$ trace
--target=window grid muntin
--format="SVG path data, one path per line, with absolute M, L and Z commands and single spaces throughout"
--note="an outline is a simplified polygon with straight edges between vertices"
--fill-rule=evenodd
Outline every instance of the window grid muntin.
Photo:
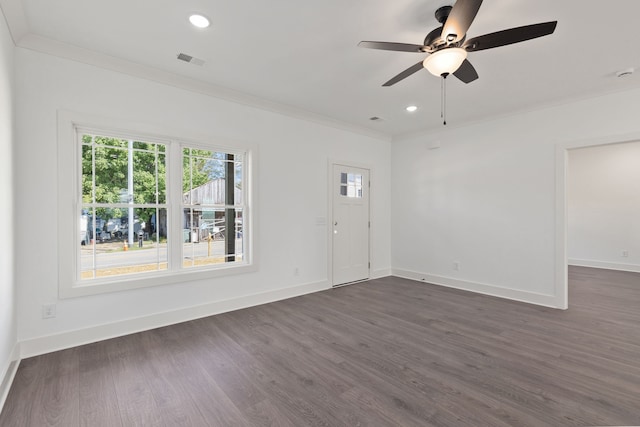
M 127 153 L 131 150 L 135 156 L 135 152 L 154 154 L 154 164 L 157 166 L 154 168 L 155 176 L 155 202 L 148 202 L 146 203 L 157 204 L 160 198 L 159 187 L 159 158 L 164 156 L 165 168 L 165 176 L 166 174 L 166 143 L 146 141 L 141 141 L 134 138 L 125 138 L 117 136 L 113 136 L 97 135 L 97 133 L 89 133 L 86 131 L 82 133 L 81 146 L 91 146 L 92 154 L 92 203 L 96 203 L 95 178 L 96 146 L 105 147 L 117 150 L 126 151 Z M 111 139 L 116 139 L 126 141 L 132 140 L 134 146 L 136 144 L 150 144 L 154 146 L 154 150 L 135 148 L 130 149 L 127 147 L 117 146 L 105 144 L 101 144 L 95 141 L 96 136 Z M 90 142 L 85 142 L 85 136 L 90 137 Z M 165 201 L 166 199 L 166 176 L 165 178 Z

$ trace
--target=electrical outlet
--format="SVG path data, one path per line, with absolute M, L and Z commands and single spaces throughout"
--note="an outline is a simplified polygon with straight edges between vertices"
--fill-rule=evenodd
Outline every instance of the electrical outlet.
M 629 253 L 628 250 L 623 250 L 622 253 L 622 257 L 629 257 Z
M 44 319 L 55 318 L 56 316 L 56 305 L 54 304 L 46 304 L 42 306 L 42 318 Z
M 453 264 L 453 270 L 458 271 L 460 270 L 460 262 L 458 261 L 454 261 Z
M 293 275 L 295 276 L 299 276 L 300 274 L 299 268 L 297 267 L 295 267 L 294 270 Z

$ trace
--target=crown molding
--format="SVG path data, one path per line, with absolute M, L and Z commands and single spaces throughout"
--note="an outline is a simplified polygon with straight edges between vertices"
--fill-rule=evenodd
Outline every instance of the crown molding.
M 259 109 L 345 131 L 362 135 L 387 142 L 391 142 L 391 135 L 341 121 L 336 119 L 283 104 L 270 101 L 237 91 L 130 61 L 119 58 L 33 34 L 28 33 L 20 37 L 16 45 L 21 48 L 32 50 L 113 71 L 171 86 L 178 88 Z M 11 0 L 0 0 L 4 2 L 14 2 Z
M 0 8 L 4 16 L 12 38 L 15 45 L 18 45 L 20 41 L 24 37 L 29 33 L 29 29 L 23 7 L 21 0 L 0 0 Z

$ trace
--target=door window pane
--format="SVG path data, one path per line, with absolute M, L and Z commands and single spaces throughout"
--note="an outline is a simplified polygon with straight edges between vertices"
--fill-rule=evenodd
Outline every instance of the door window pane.
M 362 175 L 358 174 L 348 173 L 341 173 L 340 195 L 351 198 L 363 198 L 363 179 Z

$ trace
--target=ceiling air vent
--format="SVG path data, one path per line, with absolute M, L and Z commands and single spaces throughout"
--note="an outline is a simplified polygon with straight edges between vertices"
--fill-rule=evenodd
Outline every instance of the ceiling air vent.
M 379 117 L 375 116 L 371 117 L 370 116 L 369 120 L 374 121 L 381 121 L 383 120 Z
M 203 66 L 205 62 L 203 59 L 193 57 L 193 56 L 184 53 L 180 53 L 176 56 L 178 60 L 193 64 L 199 66 Z

